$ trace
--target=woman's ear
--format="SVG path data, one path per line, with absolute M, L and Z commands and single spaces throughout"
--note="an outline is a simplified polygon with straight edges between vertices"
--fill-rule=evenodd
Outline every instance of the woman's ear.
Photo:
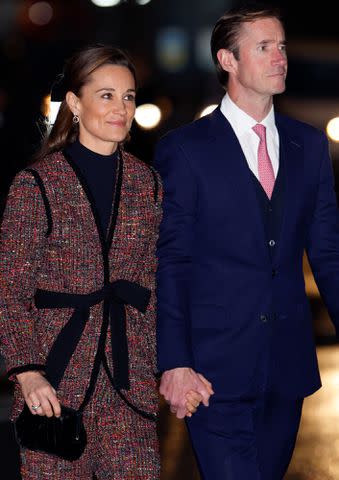
M 67 104 L 74 116 L 75 115 L 79 115 L 79 99 L 73 92 L 69 91 L 67 91 L 65 99 Z

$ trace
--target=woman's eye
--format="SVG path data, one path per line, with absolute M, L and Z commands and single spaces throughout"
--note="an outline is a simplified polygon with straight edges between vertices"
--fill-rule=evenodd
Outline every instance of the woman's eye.
M 135 101 L 135 95 L 131 94 L 127 94 L 124 98 L 125 100 L 130 101 Z
M 102 98 L 106 99 L 110 99 L 112 98 L 112 94 L 108 92 L 109 93 L 104 93 L 102 96 Z

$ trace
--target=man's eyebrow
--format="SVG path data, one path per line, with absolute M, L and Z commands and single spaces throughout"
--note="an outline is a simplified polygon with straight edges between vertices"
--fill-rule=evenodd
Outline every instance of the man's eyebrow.
M 256 44 L 260 45 L 265 44 L 275 43 L 275 40 L 272 39 L 268 40 L 265 39 L 260 41 Z M 279 43 L 279 44 L 286 45 L 286 40 L 281 40 Z

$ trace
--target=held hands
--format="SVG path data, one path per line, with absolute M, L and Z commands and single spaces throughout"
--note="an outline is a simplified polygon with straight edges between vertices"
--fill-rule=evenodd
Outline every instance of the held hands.
M 186 401 L 185 405 L 186 407 L 186 416 L 188 417 L 192 417 L 192 414 L 196 412 L 198 407 L 202 401 L 202 396 L 198 393 L 192 390 L 191 390 L 185 395 Z
M 37 415 L 50 417 L 54 416 L 59 417 L 61 413 L 61 407 L 56 395 L 56 391 L 44 377 L 42 374 L 36 371 L 29 371 L 17 375 L 17 379 L 20 385 L 25 400 L 32 414 Z
M 186 415 L 191 417 L 193 412 L 194 413 L 201 401 L 205 406 L 209 406 L 209 399 L 212 394 L 214 394 L 211 383 L 202 375 L 187 367 L 180 367 L 164 372 L 161 379 L 160 392 L 164 397 L 166 401 L 170 404 L 170 408 L 171 412 L 176 414 L 177 418 L 184 418 Z

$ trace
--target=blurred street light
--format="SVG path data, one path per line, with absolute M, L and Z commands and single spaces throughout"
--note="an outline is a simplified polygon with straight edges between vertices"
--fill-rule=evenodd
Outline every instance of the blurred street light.
M 145 129 L 152 129 L 156 127 L 159 123 L 161 119 L 161 111 L 158 106 L 148 103 L 149 104 L 144 104 L 137 107 L 135 117 L 136 123 L 141 127 Z
M 198 118 L 200 118 L 210 113 L 216 109 L 218 105 L 216 104 L 212 104 L 208 106 L 207 106 L 198 114 Z
M 335 117 L 328 122 L 326 129 L 328 137 L 335 142 L 339 142 L 339 117 Z
M 48 2 L 44 1 L 38 1 L 40 2 L 33 3 L 30 7 L 28 11 L 28 16 L 32 23 L 40 26 L 47 25 L 51 20 L 53 16 L 53 11 L 52 7 Z
M 120 0 L 91 0 L 93 4 L 99 7 L 109 7 L 118 5 L 120 2 Z
M 54 125 L 61 103 L 60 101 L 52 101 L 51 99 L 51 95 L 47 95 L 42 99 L 41 111 L 44 117 L 47 117 L 48 121 L 48 123 L 50 126 Z
M 62 102 L 58 102 L 52 101 L 50 103 L 50 109 L 48 117 L 49 123 L 52 125 L 54 125 L 56 118 L 60 108 L 60 106 Z

